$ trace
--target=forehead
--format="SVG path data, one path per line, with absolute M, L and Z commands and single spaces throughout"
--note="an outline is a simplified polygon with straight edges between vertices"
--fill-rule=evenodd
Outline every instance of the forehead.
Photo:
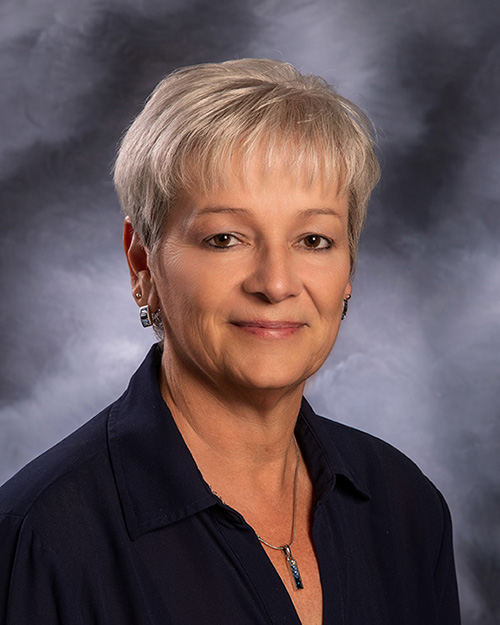
M 312 182 L 307 178 L 296 175 L 283 167 L 274 168 L 270 171 L 262 167 L 260 159 L 253 159 L 243 164 L 234 161 L 231 167 L 227 169 L 223 184 L 214 185 L 206 189 L 196 185 L 178 195 L 168 219 L 169 227 L 182 224 L 186 227 L 191 224 L 211 222 L 216 219 L 218 223 L 226 223 L 226 217 L 236 218 L 261 227 L 277 229 L 281 227 L 287 228 L 293 224 L 304 223 L 308 220 L 318 218 L 338 221 L 345 230 L 347 228 L 348 206 L 346 194 L 339 194 L 336 185 L 325 185 L 322 180 Z

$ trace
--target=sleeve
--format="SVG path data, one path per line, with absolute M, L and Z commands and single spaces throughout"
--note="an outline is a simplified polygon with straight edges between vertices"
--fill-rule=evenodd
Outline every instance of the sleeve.
M 440 499 L 443 511 L 443 518 L 444 520 L 441 547 L 434 573 L 435 592 L 438 611 L 438 623 L 444 625 L 460 625 L 461 621 L 460 615 L 459 600 L 456 575 L 453 549 L 452 522 L 450 512 L 448 506 L 441 493 L 436 489 Z
M 80 618 L 71 611 L 72 600 L 71 595 L 71 586 L 65 578 L 64 570 L 56 564 L 56 560 L 27 521 L 20 517 L 5 515 L 0 517 L 0 543 L 1 547 L 0 568 L 0 622 L 5 625 L 31 625 L 38 623 L 45 625 L 78 625 Z

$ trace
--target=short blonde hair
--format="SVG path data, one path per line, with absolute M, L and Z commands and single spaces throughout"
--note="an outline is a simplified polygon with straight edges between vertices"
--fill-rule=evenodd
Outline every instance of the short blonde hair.
M 320 77 L 302 74 L 288 63 L 264 59 L 242 59 L 190 66 L 176 70 L 160 82 L 123 138 L 115 165 L 114 181 L 123 209 L 146 246 L 153 251 L 163 235 L 166 218 L 177 194 L 194 186 L 206 190 L 225 184 L 225 177 L 236 156 L 243 164 L 258 153 L 266 171 L 284 165 L 307 183 L 319 180 L 326 185 L 335 185 L 340 193 L 347 193 L 349 197 L 348 230 L 352 272 L 355 266 L 359 237 L 366 218 L 366 210 L 370 195 L 379 178 L 379 165 L 375 155 L 373 126 L 362 110 L 339 94 Z

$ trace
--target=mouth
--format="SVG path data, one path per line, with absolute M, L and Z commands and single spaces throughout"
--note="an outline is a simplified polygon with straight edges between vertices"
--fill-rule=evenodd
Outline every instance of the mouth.
M 285 320 L 281 321 L 263 320 L 253 320 L 243 321 L 242 320 L 231 322 L 232 325 L 247 333 L 264 338 L 285 338 L 298 332 L 307 325 L 304 323 Z

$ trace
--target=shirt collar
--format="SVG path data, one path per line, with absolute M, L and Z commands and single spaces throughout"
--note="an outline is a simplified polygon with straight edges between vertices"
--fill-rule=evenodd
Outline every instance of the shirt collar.
M 111 461 L 129 535 L 134 540 L 143 534 L 183 519 L 220 502 L 210 491 L 185 443 L 161 394 L 158 379 L 162 351 L 156 344 L 151 349 L 143 363 L 133 376 L 127 389 L 120 399 L 111 406 L 108 423 L 109 446 Z M 335 485 L 351 488 L 355 494 L 368 497 L 367 490 L 342 457 L 331 440 L 324 444 L 329 437 L 320 419 L 304 399 L 296 427 L 297 439 L 309 468 L 318 502 L 326 498 Z M 347 481 L 336 480 L 341 474 Z
M 347 459 L 355 460 L 356 454 L 352 444 L 345 444 L 344 436 L 338 436 L 351 429 L 319 416 L 315 413 L 304 397 L 295 431 L 313 483 L 316 502 L 321 503 L 330 493 L 335 486 L 351 490 L 353 494 L 365 499 L 371 499 L 370 494 L 362 473 L 354 469 Z M 355 463 L 360 467 L 365 463 Z

